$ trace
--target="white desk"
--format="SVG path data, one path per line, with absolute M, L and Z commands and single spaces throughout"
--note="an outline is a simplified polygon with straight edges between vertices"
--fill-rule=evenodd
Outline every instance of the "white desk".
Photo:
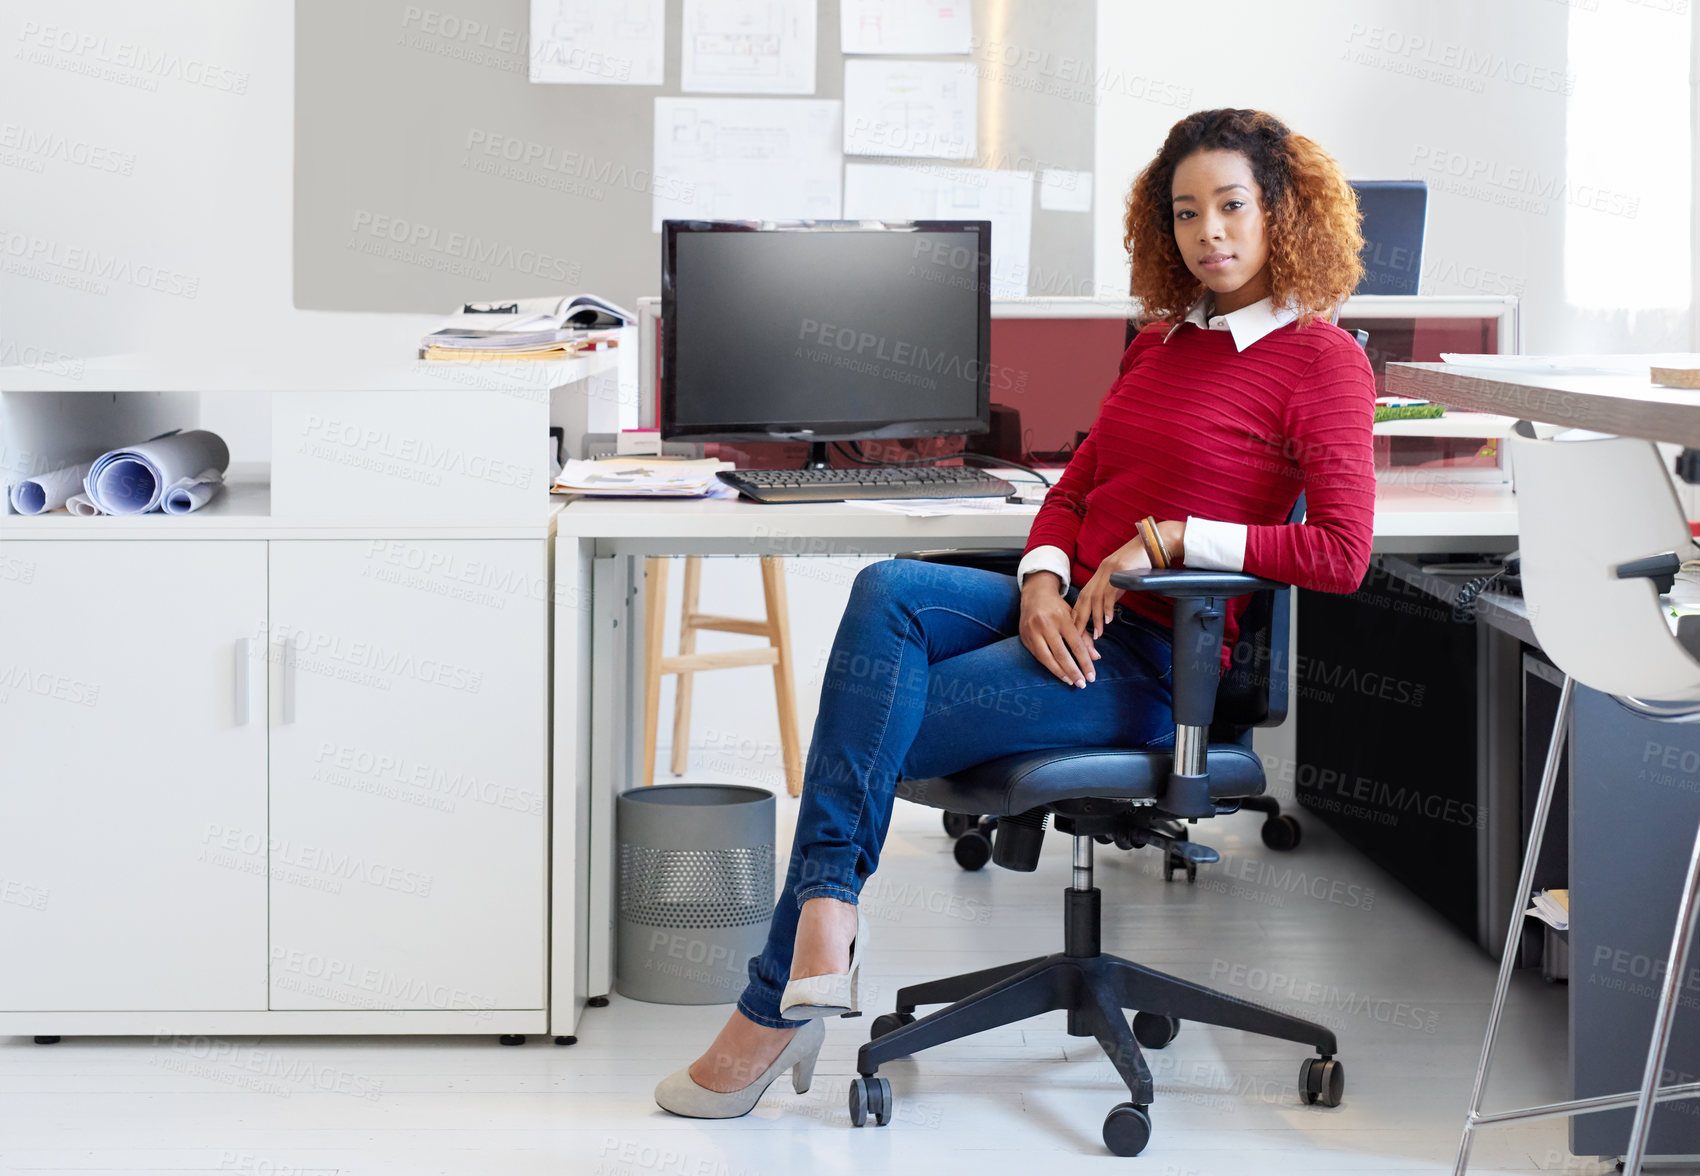
M 969 546 L 1023 545 L 1034 512 L 914 518 L 842 504 L 760 505 L 731 500 L 651 501 L 573 500 L 557 513 L 555 539 L 551 1031 L 557 1035 L 573 1034 L 587 999 L 611 991 L 614 866 L 613 798 L 633 781 L 642 757 L 643 563 L 645 556 L 686 554 L 836 556 Z M 1400 483 L 1383 485 L 1376 500 L 1375 551 L 1414 554 L 1450 551 L 1508 551 L 1516 545 L 1517 519 L 1509 486 Z

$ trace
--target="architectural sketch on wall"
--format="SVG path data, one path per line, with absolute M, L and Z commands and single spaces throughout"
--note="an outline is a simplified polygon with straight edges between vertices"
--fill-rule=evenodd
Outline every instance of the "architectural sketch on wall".
M 976 154 L 978 76 L 971 63 L 864 59 L 845 62 L 845 154 L 854 155 L 972 159 Z
M 531 15 L 529 77 L 532 82 L 549 83 L 632 85 L 662 85 L 665 76 L 665 0 L 532 0 Z
M 655 99 L 653 230 L 659 232 L 663 219 L 835 219 L 841 212 L 841 103 L 832 100 L 677 98 Z
M 851 164 L 845 167 L 844 216 L 853 219 L 984 219 L 992 222 L 992 297 L 1019 297 L 1027 295 L 1034 181 L 1033 172 L 977 169 L 931 165 Z
M 966 0 L 927 2 L 923 0 L 840 0 L 842 52 L 846 54 L 968 54 L 972 47 L 971 24 L 971 4 Z
M 684 0 L 681 40 L 681 90 L 685 92 L 716 93 L 809 94 L 815 93 L 816 35 L 816 0 Z

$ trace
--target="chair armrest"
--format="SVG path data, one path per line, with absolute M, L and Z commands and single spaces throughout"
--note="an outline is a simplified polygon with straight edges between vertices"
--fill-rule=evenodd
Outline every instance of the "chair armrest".
M 1023 548 L 962 548 L 929 550 L 899 553 L 896 558 L 912 559 L 932 563 L 975 568 L 1014 576 L 1023 554 Z
M 1111 585 L 1124 590 L 1150 592 L 1175 598 L 1218 596 L 1235 597 L 1262 590 L 1278 590 L 1290 586 L 1284 583 L 1240 572 L 1202 569 L 1154 569 L 1148 568 L 1114 573 L 1110 577 Z
M 1177 758 L 1160 806 L 1179 817 L 1211 816 L 1216 811 L 1210 793 L 1203 747 L 1215 715 L 1218 692 L 1222 682 L 1222 646 L 1228 600 L 1266 590 L 1280 592 L 1287 584 L 1240 572 L 1209 570 L 1142 569 L 1111 574 L 1110 584 L 1124 590 L 1163 595 L 1173 600 L 1172 665 L 1171 689 Z

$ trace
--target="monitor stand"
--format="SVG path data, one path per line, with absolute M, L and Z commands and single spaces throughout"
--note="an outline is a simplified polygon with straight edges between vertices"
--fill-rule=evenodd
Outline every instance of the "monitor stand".
M 830 468 L 828 441 L 810 441 L 808 454 L 801 468 L 806 469 L 823 469 Z

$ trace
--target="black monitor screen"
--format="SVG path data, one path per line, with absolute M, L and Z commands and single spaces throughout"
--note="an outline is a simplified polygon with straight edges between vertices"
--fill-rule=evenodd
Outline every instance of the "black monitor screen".
M 757 229 L 728 223 L 667 222 L 664 228 L 662 434 L 726 440 L 934 435 L 985 431 L 989 417 L 988 341 L 989 313 L 989 222 L 910 222 L 862 228 L 833 222 Z
M 1353 181 L 1363 219 L 1361 229 L 1365 242 L 1361 255 L 1365 273 L 1354 293 L 1374 295 L 1415 295 L 1419 293 L 1426 214 L 1427 184 L 1423 181 Z

